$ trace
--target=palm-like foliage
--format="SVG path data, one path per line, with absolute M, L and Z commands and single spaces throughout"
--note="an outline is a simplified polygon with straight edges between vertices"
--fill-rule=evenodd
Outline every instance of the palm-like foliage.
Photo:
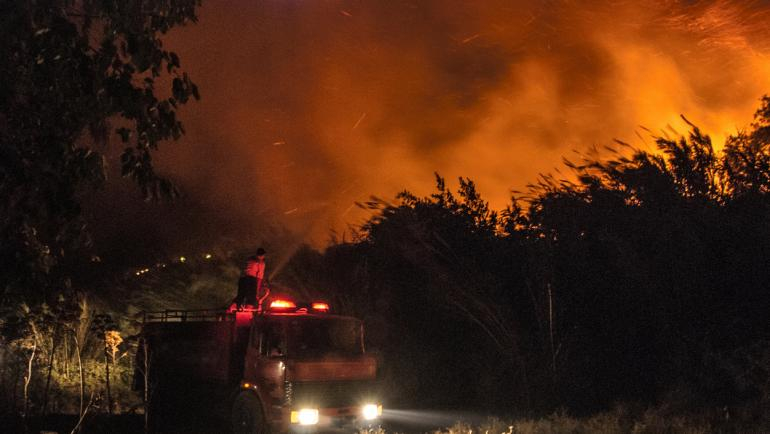
M 739 401 L 723 369 L 737 350 L 770 333 L 764 312 L 770 305 L 765 289 L 770 285 L 770 216 L 768 182 L 769 100 L 765 98 L 749 131 L 730 137 L 722 151 L 716 152 L 710 138 L 694 126 L 685 138 L 656 137 L 657 152 L 641 151 L 619 141 L 611 157 L 584 156 L 579 163 L 565 161 L 573 175 L 565 179 L 544 175 L 500 214 L 488 208 L 470 180 L 461 178 L 455 195 L 437 175 L 437 192 L 425 198 L 402 191 L 395 205 L 375 199 L 365 205 L 376 211 L 355 242 L 334 246 L 311 260 L 318 281 L 350 311 L 361 313 L 377 327 L 372 342 L 391 356 L 389 366 L 415 383 L 405 387 L 406 395 L 435 398 L 437 403 L 468 402 L 534 408 L 562 403 L 576 409 L 594 409 L 618 400 L 653 402 L 676 386 L 683 390 L 706 387 L 699 398 L 704 404 Z M 443 366 L 429 381 L 418 380 L 429 366 Z

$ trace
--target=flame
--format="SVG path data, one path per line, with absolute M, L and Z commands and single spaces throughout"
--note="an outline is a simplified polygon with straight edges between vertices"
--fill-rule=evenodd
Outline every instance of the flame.
M 470 176 L 493 206 L 500 209 L 509 201 L 509 193 L 560 165 L 561 157 L 617 138 L 641 147 L 651 147 L 652 141 L 640 125 L 659 135 L 688 130 L 678 116 L 684 114 L 721 144 L 725 137 L 748 124 L 761 96 L 770 91 L 770 8 L 763 3 L 716 0 L 701 2 L 679 1 L 517 2 L 409 1 L 339 2 L 240 2 L 238 8 L 225 1 L 205 2 L 198 24 L 171 33 L 169 44 L 179 52 L 185 67 L 200 85 L 204 99 L 182 111 L 189 132 L 181 146 L 168 146 L 159 159 L 198 200 L 224 212 L 259 221 L 276 221 L 322 243 L 331 229 L 362 221 L 351 204 L 372 194 L 387 198 L 406 187 L 422 195 L 431 191 L 434 170 L 447 177 Z

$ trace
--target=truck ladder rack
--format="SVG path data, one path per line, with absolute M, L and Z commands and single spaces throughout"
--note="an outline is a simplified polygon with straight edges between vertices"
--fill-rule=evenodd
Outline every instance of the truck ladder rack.
M 143 312 L 143 323 L 154 322 L 176 322 L 199 321 L 231 321 L 235 319 L 235 313 L 230 313 L 223 309 L 213 310 L 168 310 L 152 312 Z

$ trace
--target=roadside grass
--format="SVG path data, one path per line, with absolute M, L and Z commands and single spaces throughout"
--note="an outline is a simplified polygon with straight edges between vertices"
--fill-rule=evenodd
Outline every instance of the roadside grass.
M 644 434 L 702 434 L 711 433 L 739 434 L 770 433 L 770 424 L 765 418 L 749 420 L 741 417 L 733 417 L 723 409 L 698 414 L 674 415 L 664 406 L 652 409 L 640 410 L 619 406 L 612 410 L 585 417 L 575 417 L 560 411 L 541 418 L 521 418 L 509 420 L 493 417 L 488 418 L 485 422 L 475 425 L 460 421 L 451 426 L 423 434 Z M 80 434 L 144 434 L 142 415 L 126 414 L 109 416 L 105 414 L 94 414 L 83 426 Z M 77 416 L 56 415 L 45 418 L 34 418 L 28 432 L 35 433 L 41 432 L 62 434 L 69 433 Z M 23 432 L 20 419 L 0 419 L 5 433 Z M 195 432 L 185 431 L 191 434 L 228 433 L 228 427 L 222 426 L 214 430 L 202 427 Z M 397 434 L 401 432 L 379 429 L 362 430 L 357 434 Z
M 560 411 L 541 418 L 524 418 L 509 420 L 491 418 L 476 427 L 464 422 L 458 422 L 449 427 L 435 431 L 431 434 L 603 434 L 660 434 L 753 433 L 770 433 L 770 423 L 764 418 L 748 420 L 741 418 L 732 417 L 727 409 L 716 409 L 706 413 L 682 415 L 671 414 L 663 407 L 636 412 L 620 406 L 612 410 L 585 417 L 574 417 Z

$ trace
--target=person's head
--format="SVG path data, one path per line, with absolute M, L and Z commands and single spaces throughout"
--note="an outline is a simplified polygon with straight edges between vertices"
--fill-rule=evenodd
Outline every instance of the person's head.
M 265 248 L 264 250 L 261 246 L 260 248 L 258 248 L 256 252 L 256 256 L 259 258 L 264 258 L 264 257 L 266 253 Z

